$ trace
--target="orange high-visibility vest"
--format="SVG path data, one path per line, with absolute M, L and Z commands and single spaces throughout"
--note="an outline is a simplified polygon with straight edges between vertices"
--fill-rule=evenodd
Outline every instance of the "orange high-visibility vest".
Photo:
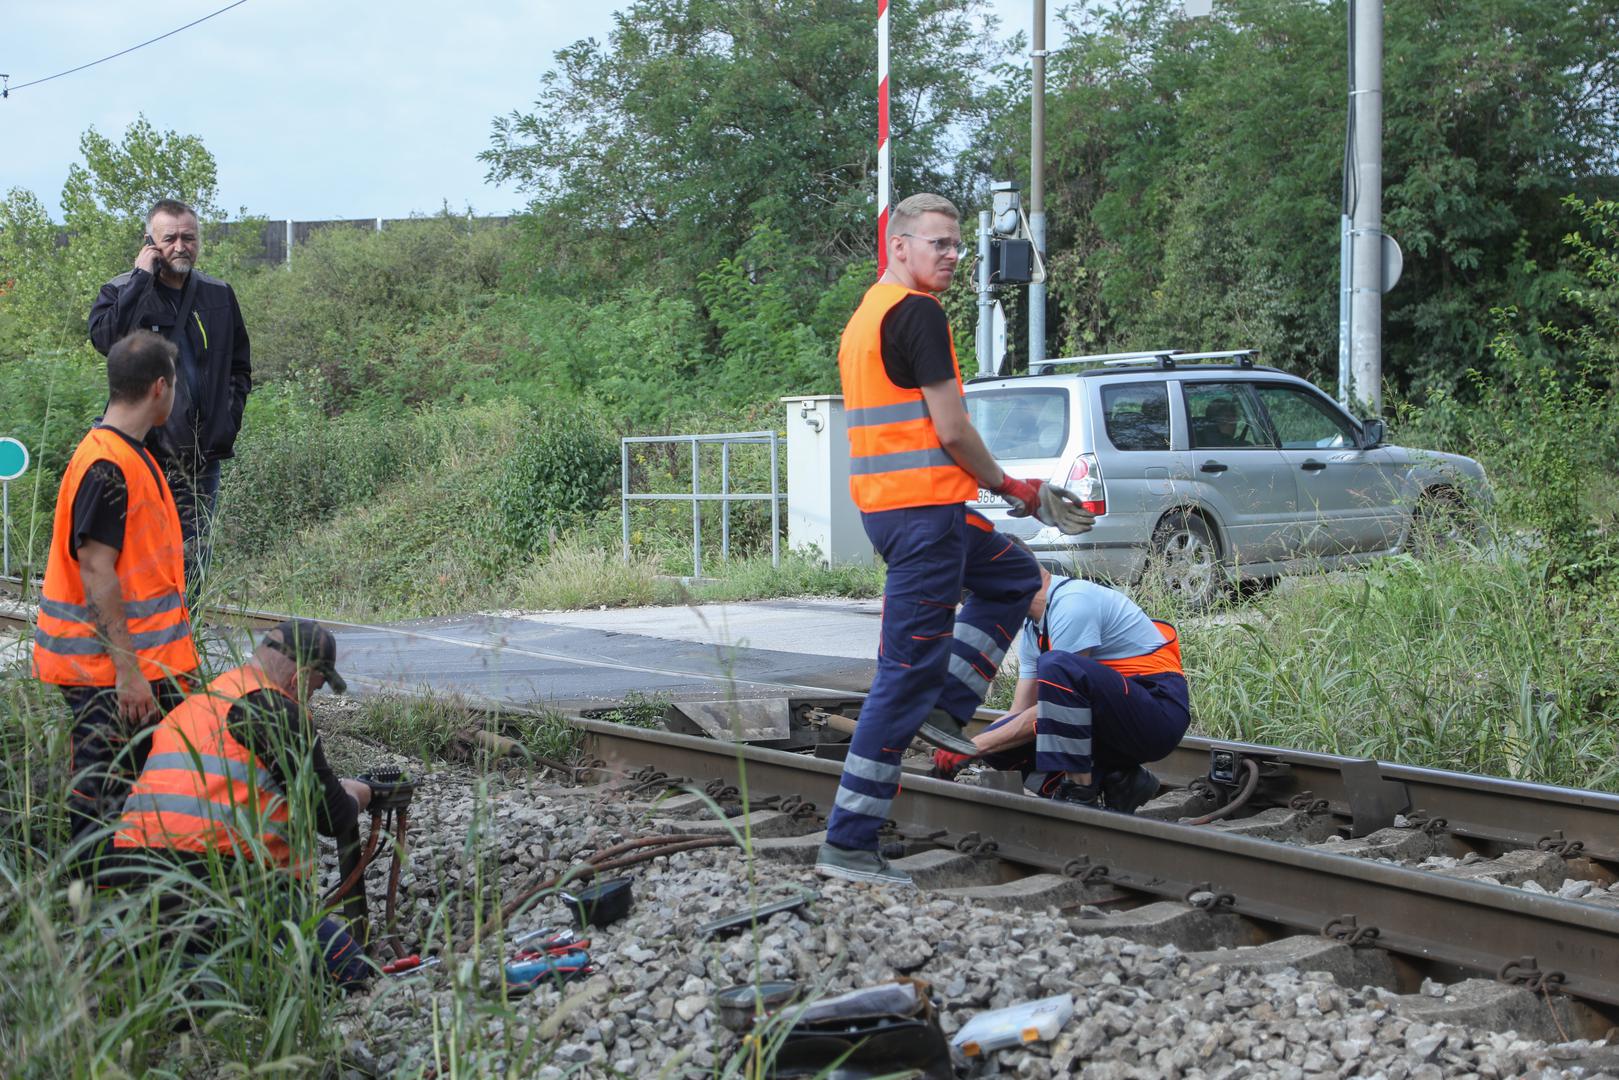
M 193 672 L 198 665 L 185 598 L 183 543 L 177 508 L 167 482 L 149 454 L 134 447 L 116 430 L 94 427 L 78 445 L 62 478 L 54 514 L 53 532 L 38 611 L 33 662 L 35 677 L 55 685 L 109 687 L 116 683 L 113 659 L 94 625 L 72 543 L 74 501 L 86 472 L 97 460 L 110 460 L 121 469 L 127 489 L 127 513 L 123 544 L 115 565 L 122 593 L 126 626 L 133 641 L 142 675 L 150 681 Z
M 1138 656 L 1113 659 L 1102 659 L 1098 661 L 1125 676 L 1141 676 L 1168 673 L 1183 674 L 1182 661 L 1177 630 L 1173 625 L 1153 619 L 1153 624 L 1165 638 L 1164 644 L 1152 651 Z
M 279 687 L 267 682 L 256 668 L 245 665 L 221 674 L 206 690 L 193 694 L 166 716 L 154 730 L 147 762 L 126 799 L 113 846 L 120 849 L 155 848 L 191 852 L 217 851 L 252 858 L 256 847 L 244 839 L 253 835 L 276 866 L 289 867 L 291 859 L 288 804 L 280 785 L 259 758 L 231 735 L 226 721 L 232 706 L 249 694 L 263 689 L 289 696 Z
M 920 389 L 901 388 L 888 379 L 881 355 L 882 320 L 906 296 L 932 296 L 897 285 L 879 283 L 871 287 L 846 327 L 840 343 L 839 364 L 851 449 L 851 494 L 859 510 L 871 512 L 909 507 L 966 503 L 977 496 L 977 482 L 941 445 Z M 961 377 L 952 340 L 951 355 L 957 386 L 961 391 Z

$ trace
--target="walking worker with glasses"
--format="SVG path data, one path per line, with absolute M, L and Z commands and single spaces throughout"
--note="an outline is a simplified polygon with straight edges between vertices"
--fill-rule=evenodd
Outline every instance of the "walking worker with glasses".
M 950 286 L 963 252 L 957 207 L 940 195 L 918 194 L 899 202 L 889 224 L 887 269 L 866 294 L 843 333 L 838 360 L 851 445 L 851 492 L 869 538 L 887 566 L 878 668 L 850 748 L 815 871 L 827 877 L 908 886 L 911 878 L 878 853 L 878 835 L 897 793 L 902 753 L 917 735 L 935 745 L 971 755 L 976 750 L 961 731 L 982 700 L 1042 581 L 1035 558 L 964 505 L 984 486 L 1008 499 L 1014 516 L 1031 516 L 1070 535 L 1088 530 L 1094 520 L 1065 491 L 1037 480 L 1014 479 L 1002 471 L 969 420 L 948 318 L 936 297 Z

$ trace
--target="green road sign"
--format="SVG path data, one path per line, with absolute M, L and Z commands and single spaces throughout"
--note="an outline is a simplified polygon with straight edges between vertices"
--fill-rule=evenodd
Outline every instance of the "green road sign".
M 10 481 L 18 478 L 26 472 L 30 459 L 26 446 L 18 440 L 8 437 L 0 437 L 0 481 Z

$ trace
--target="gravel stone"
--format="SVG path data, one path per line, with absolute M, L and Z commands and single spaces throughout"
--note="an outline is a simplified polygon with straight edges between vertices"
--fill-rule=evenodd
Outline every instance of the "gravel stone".
M 1591 1043 L 1550 1046 L 1507 1033 L 1410 1022 L 1390 1009 L 1391 988 L 1340 986 L 1324 973 L 1289 970 L 1263 975 L 1192 964 L 1181 951 L 1088 933 L 1084 909 L 1005 909 L 923 890 L 902 897 L 887 890 L 815 878 L 807 865 L 761 859 L 751 868 L 738 850 L 710 848 L 630 868 L 635 904 L 624 921 L 588 931 L 599 975 L 583 984 L 539 988 L 500 1016 L 481 1003 L 481 988 L 494 981 L 510 949 L 496 941 L 409 979 L 387 979 L 334 1005 L 333 1019 L 345 1040 L 361 1043 L 381 1075 L 417 1075 L 433 1063 L 434 1020 L 464 1024 L 459 1038 L 485 1056 L 472 1073 L 567 1077 L 716 1076 L 739 1050 L 738 1036 L 720 1027 L 708 1004 L 715 990 L 756 980 L 786 978 L 824 996 L 907 974 L 929 983 L 947 1035 L 980 1011 L 1056 994 L 1073 994 L 1076 1015 L 1051 1043 L 1007 1048 L 978 1065 L 979 1076 L 1110 1080 L 1360 1077 L 1405 1080 L 1590 1077 L 1577 1063 Z M 474 883 L 497 881 L 507 897 L 613 843 L 654 832 L 652 801 L 602 788 L 564 786 L 551 774 L 433 762 L 412 806 L 410 852 L 401 880 L 401 935 L 410 947 L 436 953 L 469 935 L 475 916 L 469 893 Z M 816 888 L 822 900 L 728 940 L 698 941 L 690 931 L 700 922 L 788 895 L 797 887 Z M 341 734 L 343 703 L 317 702 L 316 713 L 333 761 L 345 771 L 413 762 Z M 546 898 L 512 920 L 511 934 L 568 922 L 560 902 Z M 1556 895 L 1578 899 L 1604 887 L 1569 878 Z M 386 888 L 385 859 L 366 878 L 374 907 Z M 524 1061 L 507 1061 L 505 1048 L 531 1042 L 540 1049 Z M 1434 857 L 1422 865 L 1442 869 L 1481 860 Z M 1429 981 L 1420 992 L 1443 998 L 1446 986 Z M 328 849 L 322 873 L 335 874 L 335 854 Z

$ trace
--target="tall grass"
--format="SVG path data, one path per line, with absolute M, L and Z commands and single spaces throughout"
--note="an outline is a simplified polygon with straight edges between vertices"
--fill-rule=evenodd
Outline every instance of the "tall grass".
M 1610 618 L 1615 596 L 1557 590 L 1547 584 L 1545 563 L 1519 547 L 1459 547 L 1424 558 L 1401 556 L 1379 562 L 1361 573 L 1306 579 L 1235 612 L 1191 627 L 1181 636 L 1197 729 L 1211 735 L 1573 786 L 1619 790 L 1619 623 Z

